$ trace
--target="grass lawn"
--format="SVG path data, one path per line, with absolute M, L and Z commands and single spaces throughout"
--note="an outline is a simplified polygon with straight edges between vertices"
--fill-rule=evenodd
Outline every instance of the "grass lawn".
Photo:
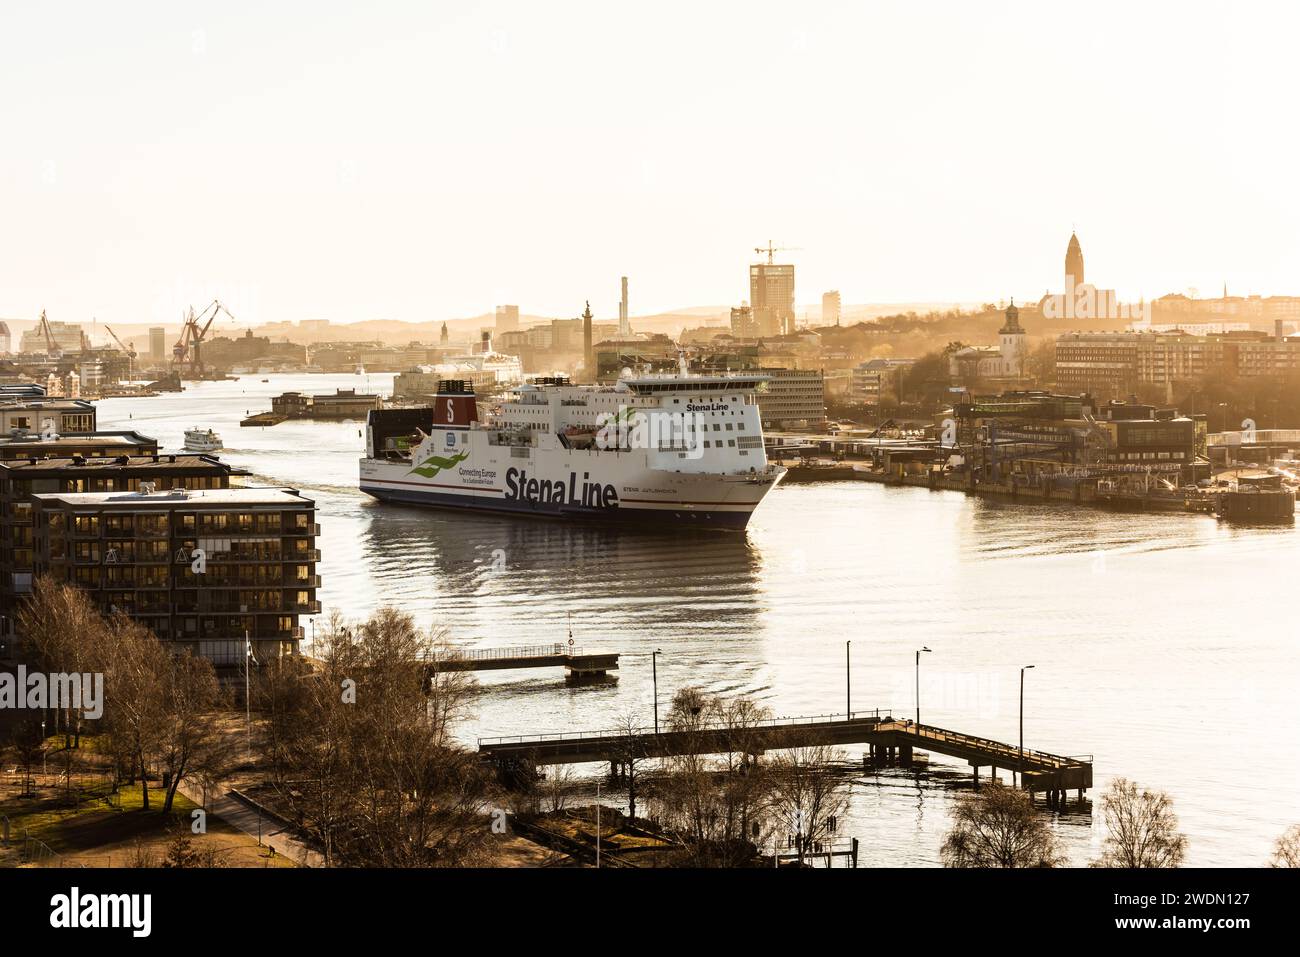
M 159 866 L 179 829 L 189 832 L 195 805 L 178 793 L 168 816 L 161 813 L 165 791 L 150 786 L 150 810 L 144 810 L 141 785 L 123 786 L 114 807 L 98 800 L 84 801 L 76 807 L 63 806 L 57 795 L 25 799 L 13 795 L 0 802 L 0 811 L 10 819 L 10 846 L 0 851 L 0 866 L 20 866 L 23 831 L 63 858 L 65 864 L 112 867 L 132 866 L 137 859 L 144 858 Z M 190 834 L 191 848 L 201 853 L 211 852 L 218 866 L 243 867 L 294 866 L 282 856 L 268 857 L 266 849 L 258 846 L 256 839 L 232 828 L 210 814 L 206 834 Z

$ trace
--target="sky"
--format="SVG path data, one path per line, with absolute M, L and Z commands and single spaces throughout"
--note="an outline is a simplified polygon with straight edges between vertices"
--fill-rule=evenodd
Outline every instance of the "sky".
M 633 315 L 748 299 L 747 266 L 768 240 L 793 249 L 799 304 L 819 304 L 823 290 L 839 288 L 844 302 L 996 301 L 1059 289 L 1070 230 L 1081 237 L 1089 281 L 1132 298 L 1170 292 L 1300 294 L 1300 125 L 1295 122 L 1294 44 L 1300 12 L 1285 4 L 781 2 L 525 3 L 9 3 L 0 8 L 0 317 L 174 323 L 186 306 L 221 298 L 242 323 L 313 319 L 426 321 L 476 315 L 508 301 L 535 315 L 577 315 L 588 298 L 599 317 L 616 316 L 620 275 L 629 275 Z

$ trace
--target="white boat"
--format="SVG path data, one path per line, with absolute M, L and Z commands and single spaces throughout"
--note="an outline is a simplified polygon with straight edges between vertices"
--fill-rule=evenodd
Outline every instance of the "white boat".
M 740 529 L 787 470 L 766 460 L 757 394 L 769 377 L 759 374 L 697 375 L 684 372 L 670 375 L 629 376 L 610 386 L 575 386 L 562 377 L 545 377 L 520 386 L 480 423 L 473 388 L 463 380 L 441 381 L 433 407 L 371 410 L 367 422 L 367 450 L 360 462 L 360 489 L 381 501 L 615 523 L 634 522 Z
M 194 452 L 209 452 L 223 449 L 222 437 L 211 429 L 193 428 L 185 432 L 184 450 Z

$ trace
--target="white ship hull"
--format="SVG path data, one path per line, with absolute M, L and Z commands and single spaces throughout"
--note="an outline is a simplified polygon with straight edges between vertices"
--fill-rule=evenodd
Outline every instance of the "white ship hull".
M 560 379 L 524 385 L 483 423 L 477 419 L 475 396 L 463 381 L 443 382 L 432 408 L 377 410 L 367 420 L 367 456 L 360 461 L 360 489 L 382 501 L 604 522 L 743 528 L 756 507 L 785 474 L 785 469 L 767 463 L 754 391 L 762 375 L 744 377 L 635 377 L 607 387 L 573 386 Z
M 449 467 L 431 463 L 421 470 L 437 472 L 427 477 L 416 473 L 419 466 L 373 459 L 361 460 L 359 488 L 377 499 L 404 504 L 473 509 L 567 519 L 583 519 L 607 522 L 671 523 L 691 526 L 743 528 L 764 496 L 779 482 L 785 470 L 774 468 L 760 476 L 677 473 L 648 469 L 635 452 L 535 450 L 528 458 L 511 457 L 509 448 L 494 447 L 456 462 L 453 454 L 442 458 Z

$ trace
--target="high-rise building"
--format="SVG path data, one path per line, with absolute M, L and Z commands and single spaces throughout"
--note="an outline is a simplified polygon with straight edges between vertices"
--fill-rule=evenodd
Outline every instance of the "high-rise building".
M 776 264 L 769 262 L 750 265 L 750 304 L 758 336 L 777 336 L 793 331 L 795 320 L 794 303 L 795 273 L 793 264 Z
M 0 321 L 0 354 L 5 354 L 10 352 L 12 343 L 11 334 L 9 328 L 5 322 Z
M 162 363 L 167 357 L 166 331 L 164 327 L 150 327 L 149 332 L 149 358 L 153 361 Z
M 1065 287 L 1067 291 L 1076 286 L 1080 286 L 1085 283 L 1084 262 L 1080 244 L 1076 234 L 1072 232 L 1067 248 L 1065 260 Z
M 495 311 L 495 332 L 499 333 L 515 331 L 519 329 L 519 307 L 515 305 L 498 305 Z
M 628 293 L 628 277 L 624 276 L 621 279 L 621 294 L 619 318 L 619 337 L 624 338 L 631 336 L 632 332 L 630 327 Z
M 823 294 L 822 301 L 822 314 L 821 319 L 823 324 L 830 324 L 839 325 L 841 317 L 841 297 L 838 290 L 832 290 Z

